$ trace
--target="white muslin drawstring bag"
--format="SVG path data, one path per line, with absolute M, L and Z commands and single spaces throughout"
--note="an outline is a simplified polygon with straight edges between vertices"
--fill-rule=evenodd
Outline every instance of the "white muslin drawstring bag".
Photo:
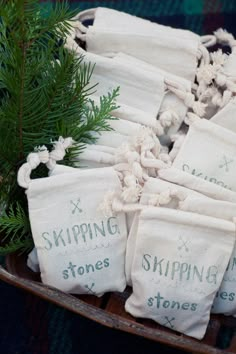
M 91 87 L 96 85 L 96 98 L 108 94 L 106 93 L 120 86 L 119 95 L 116 104 L 121 107 L 121 111 L 128 109 L 128 114 L 126 118 L 124 112 L 119 118 L 132 120 L 133 122 L 142 124 L 154 128 L 159 125 L 156 119 L 158 113 L 165 94 L 164 76 L 160 74 L 154 76 L 150 71 L 139 68 L 129 63 L 120 63 L 112 58 L 107 58 L 93 53 L 87 52 L 80 48 L 74 40 L 73 34 L 67 37 L 65 46 L 76 53 L 80 56 L 83 55 L 83 59 L 84 63 L 95 64 L 90 82 Z
M 196 170 L 190 171 L 192 173 L 189 173 L 173 167 L 162 169 L 158 170 L 158 176 L 162 179 L 185 187 L 203 194 L 211 198 L 236 203 L 236 193 L 221 186 L 221 182 L 213 180 L 209 181 L 198 176 Z
M 156 131 L 157 135 L 162 135 L 166 131 L 170 134 L 176 133 L 184 119 L 187 111 L 190 107 L 198 116 L 203 116 L 205 112 L 205 103 L 195 101 L 195 97 L 191 90 L 191 83 L 190 81 L 164 71 L 160 69 L 126 54 L 122 53 L 118 53 L 111 58 L 107 58 L 85 51 L 77 45 L 73 38 L 73 34 L 67 37 L 66 46 L 80 55 L 84 54 L 84 61 L 96 64 L 93 73 L 90 84 L 94 86 L 98 82 L 96 95 L 92 96 L 95 102 L 108 91 L 120 86 L 120 95 L 117 103 L 120 107 L 113 112 L 116 117 L 136 123 L 143 124 L 152 128 Z M 159 121 L 155 120 L 159 114 Z
M 190 126 L 186 137 L 176 157 L 173 162 L 173 167 L 180 169 L 188 173 L 193 174 L 198 177 L 220 185 L 230 190 L 236 191 L 236 182 L 235 178 L 236 168 L 236 161 L 235 157 L 236 153 L 236 134 L 224 128 L 205 119 L 201 119 L 194 115 L 189 113 L 189 122 Z
M 140 200 L 140 204 L 144 205 L 155 206 L 160 206 L 174 209 L 178 209 L 180 203 L 184 203 L 184 201 L 188 196 L 192 195 L 197 197 L 201 200 L 203 198 L 208 199 L 207 197 L 199 193 L 184 187 L 162 180 L 158 178 L 150 178 L 145 182 Z M 126 280 L 128 285 L 132 286 L 132 280 L 131 275 L 132 267 L 136 244 L 138 225 L 139 216 L 140 212 L 136 212 L 129 232 L 128 237 L 126 251 L 125 271 L 126 275 Z
M 236 101 L 235 99 L 231 99 L 229 103 L 226 105 L 214 115 L 211 119 L 212 122 L 221 126 L 227 129 L 232 131 L 232 132 L 236 133 Z
M 169 33 L 178 33 L 178 36 L 185 38 L 191 38 L 195 39 L 199 37 L 198 35 L 188 30 L 177 29 L 172 27 L 158 24 L 142 18 L 119 11 L 113 9 L 102 7 L 98 7 L 82 11 L 75 18 L 83 23 L 84 21 L 93 20 L 93 27 L 100 28 L 109 30 L 110 28 L 117 29 L 124 27 L 128 28 L 130 30 L 135 29 L 138 31 L 142 30 L 146 34 L 150 34 L 150 27 L 153 31 L 156 29 L 158 34 L 160 29 Z
M 193 194 L 189 194 L 184 200 L 179 202 L 178 208 L 183 211 L 187 211 L 222 219 L 233 221 L 234 218 L 236 218 L 236 203 L 221 200 L 217 200 L 210 198 L 203 198 Z
M 228 202 L 224 201 L 220 201 L 209 198 L 202 199 L 195 195 L 190 195 L 184 200 L 179 202 L 179 209 L 183 211 L 187 211 L 210 216 L 235 222 L 236 218 L 236 203 Z M 216 295 L 212 308 L 211 312 L 215 313 L 219 313 L 229 315 L 236 315 L 236 279 L 235 275 L 236 263 L 236 244 L 235 246 L 225 273 L 220 287 Z
M 219 288 L 233 249 L 235 240 L 235 224 L 231 222 L 197 214 L 164 208 L 152 208 L 143 209 L 140 213 L 136 248 L 132 270 L 133 293 L 126 302 L 125 309 L 132 315 L 139 318 L 149 318 L 167 327 L 198 339 L 203 339 L 209 320 L 211 307 L 216 293 Z
M 106 56 L 113 55 L 114 53 L 123 52 L 133 56 L 162 69 L 192 81 L 194 80 L 198 59 L 204 57 L 204 61 L 208 63 L 209 55 L 206 49 L 201 43 L 202 42 L 206 45 L 214 44 L 216 40 L 214 36 L 206 36 L 201 39 L 199 36 L 189 31 L 176 29 L 166 26 L 159 25 L 128 14 L 111 9 L 105 8 L 96 8 L 78 14 L 72 23 L 77 29 L 76 37 L 86 42 L 86 47 L 88 51 Z M 88 19 L 94 19 L 93 25 L 86 28 L 81 22 Z
M 68 140 L 55 142 L 55 150 L 48 154 L 46 150 L 33 153 L 28 156 L 27 161 L 20 169 L 18 173 L 18 184 L 26 189 L 32 233 L 39 260 L 41 276 L 43 283 L 53 286 L 67 293 L 82 294 L 91 294 L 99 296 L 108 291 L 123 291 L 126 285 L 124 267 L 127 236 L 125 214 L 121 212 L 111 217 L 106 217 L 99 211 L 99 207 L 103 200 L 105 194 L 110 191 L 121 193 L 122 189 L 120 181 L 114 169 L 110 167 L 97 169 L 83 170 L 61 167 L 62 172 L 46 178 L 30 180 L 31 170 L 37 167 L 41 162 L 46 163 L 51 170 L 55 165 L 54 156 L 58 160 L 62 158 L 65 152 L 65 146 L 68 147 Z

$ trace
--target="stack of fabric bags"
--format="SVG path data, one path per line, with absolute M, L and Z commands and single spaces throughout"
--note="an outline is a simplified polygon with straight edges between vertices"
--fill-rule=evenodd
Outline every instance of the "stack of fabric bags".
M 189 31 L 163 26 L 111 9 L 99 8 L 81 12 L 72 23 L 73 29 L 67 39 L 66 47 L 84 57 L 85 62 L 96 63 L 90 85 L 99 84 L 93 98 L 96 103 L 103 94 L 119 86 L 118 109 L 114 112 L 113 131 L 105 133 L 98 137 L 97 144 L 88 146 L 77 159 L 86 169 L 69 168 L 56 163 L 73 143 L 70 139 L 59 139 L 51 153 L 44 147 L 30 155 L 26 164 L 21 167 L 18 178 L 19 184 L 27 190 L 31 226 L 39 260 L 42 281 L 69 293 L 101 295 L 108 291 L 123 291 L 128 283 L 132 288 L 132 293 L 125 305 L 125 310 L 136 317 L 149 318 L 172 329 L 199 339 L 204 337 L 211 312 L 236 316 L 236 259 L 235 236 L 236 198 L 236 126 L 234 115 L 236 111 L 236 101 L 234 97 L 236 90 L 236 42 L 232 35 L 221 29 L 210 35 L 201 37 Z M 46 163 L 50 171 L 50 177 L 38 180 L 30 180 L 30 172 L 41 163 Z M 220 49 L 209 52 L 207 47 L 226 45 L 231 48 L 231 54 L 226 54 Z M 28 258 L 28 265 L 36 270 L 33 252 Z M 89 20 L 94 22 L 89 26 L 85 26 Z

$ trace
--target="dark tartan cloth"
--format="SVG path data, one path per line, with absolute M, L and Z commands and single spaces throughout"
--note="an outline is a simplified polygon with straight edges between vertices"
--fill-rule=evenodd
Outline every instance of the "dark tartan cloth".
M 236 0 L 97 0 L 89 0 L 85 1 L 71 0 L 69 1 L 71 8 L 81 10 L 100 6 L 103 7 L 107 7 L 126 12 L 165 25 L 191 30 L 201 35 L 204 34 L 208 34 L 221 27 L 226 29 L 236 35 L 236 26 L 235 22 L 236 10 Z M 44 1 L 49 7 L 55 1 Z
M 15 288 L 0 281 L 0 354 L 128 354 L 150 354 L 181 353 L 175 349 L 166 347 L 139 337 L 106 328 L 91 321 L 74 314 Z M 192 30 L 200 34 L 208 34 L 220 27 L 224 28 L 236 35 L 236 0 L 117 0 L 83 1 L 69 0 L 70 6 L 82 10 L 93 7 L 101 6 L 108 7 L 127 12 L 165 25 Z M 44 6 L 52 6 L 53 1 L 42 1 Z M 221 348 L 227 341 L 227 332 L 221 342 Z

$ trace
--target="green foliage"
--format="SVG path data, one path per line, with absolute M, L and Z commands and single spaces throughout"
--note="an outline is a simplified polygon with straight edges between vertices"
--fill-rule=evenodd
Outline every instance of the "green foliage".
M 32 239 L 29 238 L 30 232 L 30 225 L 28 216 L 25 211 L 18 202 L 14 205 L 10 205 L 8 212 L 4 212 L 0 219 L 1 230 L 4 236 L 1 241 L 8 241 L 3 247 L 0 247 L 0 254 L 3 255 L 13 252 L 17 250 L 30 250 L 33 245 Z
M 26 237 L 28 238 L 22 239 L 24 240 L 20 239 L 16 238 L 17 239 L 12 240 L 3 246 L 0 246 L 0 252 L 1 256 L 5 256 L 6 255 L 17 251 L 19 254 L 19 252 L 22 253 L 29 252 L 33 247 L 34 246 L 32 238 Z
M 94 132 L 99 133 L 105 130 L 109 130 L 109 119 L 112 119 L 111 112 L 116 108 L 115 101 L 118 94 L 118 89 L 101 98 L 99 107 L 95 105 L 88 97 L 97 89 L 88 85 L 94 68 L 90 65 L 83 64 L 83 58 L 79 57 L 65 49 L 62 44 L 70 29 L 69 20 L 76 14 L 70 11 L 67 2 L 61 1 L 56 3 L 53 9 L 44 8 L 37 0 L 16 0 L 6 1 L 0 0 L 0 144 L 0 214 L 3 207 L 7 210 L 8 220 L 5 213 L 0 220 L 0 228 L 8 238 L 12 237 L 10 247 L 18 245 L 22 249 L 21 232 L 27 229 L 21 229 L 15 220 L 27 222 L 23 215 L 27 215 L 27 204 L 24 191 L 17 186 L 17 171 L 35 146 L 45 145 L 50 149 L 52 140 L 57 140 L 59 136 L 67 137 L 71 136 L 78 144 L 64 161 L 68 164 L 73 164 L 73 156 L 81 151 L 86 143 L 94 142 L 96 138 Z M 45 169 L 41 169 L 40 176 L 45 176 Z
M 4 236 L 3 240 L 6 239 L 11 238 L 12 241 L 16 236 L 20 239 L 24 238 L 22 237 L 27 237 L 30 231 L 30 226 L 28 216 L 18 202 L 15 206 L 11 205 L 7 213 L 6 210 L 0 218 L 1 229 L 4 233 L 5 238 Z

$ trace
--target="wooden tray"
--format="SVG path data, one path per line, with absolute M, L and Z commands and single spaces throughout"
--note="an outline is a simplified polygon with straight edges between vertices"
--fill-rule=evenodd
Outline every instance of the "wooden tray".
M 184 335 L 179 334 L 157 324 L 153 321 L 136 319 L 124 311 L 124 304 L 131 291 L 128 287 L 124 293 L 113 293 L 105 294 L 102 298 L 97 298 L 91 295 L 73 296 L 62 292 L 54 288 L 41 284 L 39 275 L 32 272 L 26 265 L 26 261 L 25 256 L 14 254 L 6 258 L 6 270 L 0 266 L 0 278 L 6 282 L 30 292 L 42 298 L 69 310 L 106 326 L 134 334 L 180 349 L 193 353 L 211 354 L 236 353 L 236 319 L 232 317 L 222 316 L 212 316 L 207 329 L 206 335 L 202 341 L 196 340 Z M 225 338 L 229 339 L 227 344 Z

